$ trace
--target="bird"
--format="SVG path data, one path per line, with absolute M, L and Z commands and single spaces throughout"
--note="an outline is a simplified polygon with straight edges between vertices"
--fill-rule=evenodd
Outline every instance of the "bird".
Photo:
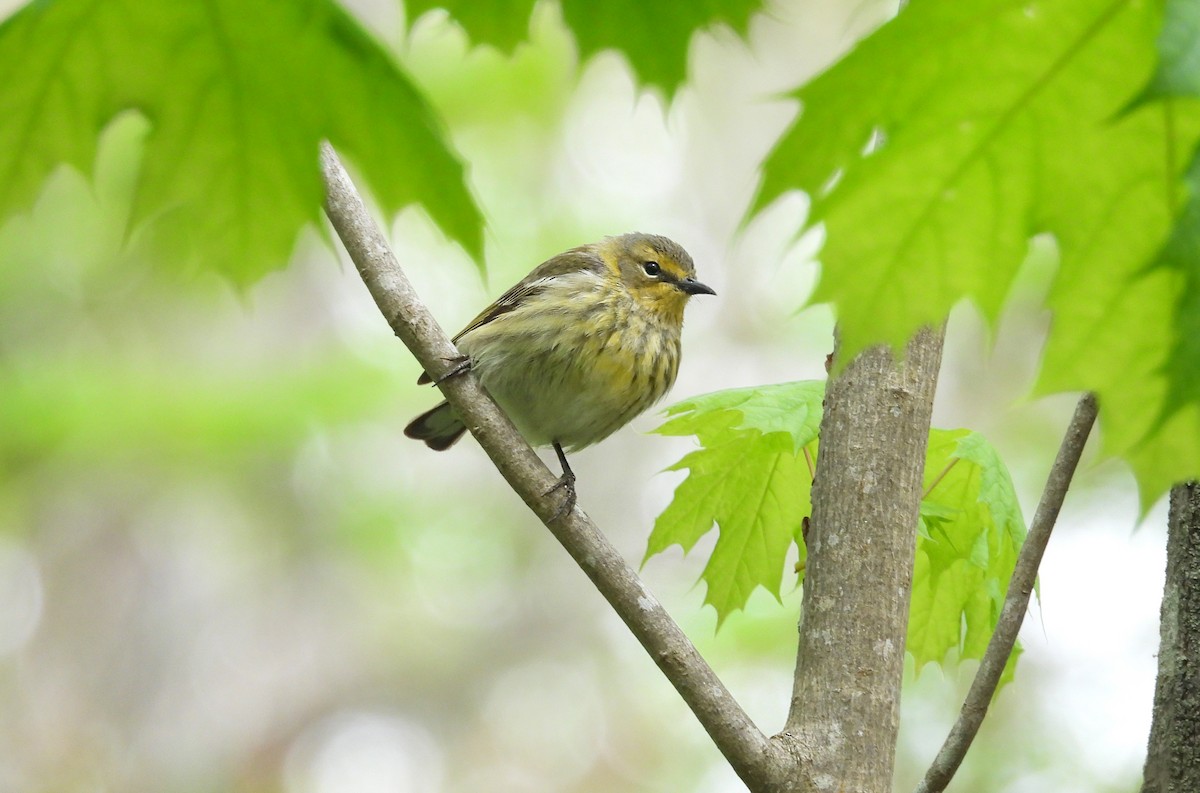
M 663 236 L 636 232 L 610 237 L 566 251 L 543 262 L 481 312 L 453 340 L 461 355 L 449 362 L 454 364 L 438 383 L 470 369 L 532 447 L 552 446 L 564 472 L 547 494 L 565 490 L 554 520 L 574 509 L 576 477 L 565 456 L 603 440 L 663 398 L 675 382 L 680 362 L 684 308 L 692 296 L 717 292 L 697 279 L 693 259 L 679 244 Z M 464 433 L 467 427 L 446 400 L 411 420 L 403 432 L 438 452 L 450 448 Z M 435 382 L 425 372 L 417 383 Z

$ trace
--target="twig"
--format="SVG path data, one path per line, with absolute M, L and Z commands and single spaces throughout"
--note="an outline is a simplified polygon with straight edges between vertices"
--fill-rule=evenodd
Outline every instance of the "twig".
M 769 779 L 777 777 L 788 759 L 761 733 L 685 635 L 592 521 L 578 507 L 559 520 L 553 520 L 559 500 L 544 495 L 557 480 L 478 383 L 473 374 L 446 379 L 439 387 L 506 480 L 581 567 L 681 695 L 731 765 L 752 790 L 761 789 Z M 458 353 L 414 291 L 330 145 L 321 144 L 321 165 L 327 193 L 325 211 L 382 313 L 428 374 L 436 378 L 448 370 Z
M 941 793 L 949 783 L 973 741 L 984 718 L 1012 650 L 1027 609 L 1039 566 L 1075 470 L 1097 415 L 1096 397 L 1089 393 L 1080 398 L 1051 470 L 1031 526 L 1016 562 L 1000 617 L 964 703 L 958 719 L 922 781 L 916 789 L 916 793 Z

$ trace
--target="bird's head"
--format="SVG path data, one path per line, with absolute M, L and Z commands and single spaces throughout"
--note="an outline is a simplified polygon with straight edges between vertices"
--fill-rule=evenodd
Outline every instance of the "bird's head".
M 609 238 L 599 243 L 599 253 L 613 275 L 619 278 L 628 293 L 644 308 L 670 323 L 681 325 L 684 307 L 690 297 L 699 294 L 716 295 L 715 291 L 696 279 L 692 257 L 680 245 L 665 237 L 641 233 L 631 233 Z

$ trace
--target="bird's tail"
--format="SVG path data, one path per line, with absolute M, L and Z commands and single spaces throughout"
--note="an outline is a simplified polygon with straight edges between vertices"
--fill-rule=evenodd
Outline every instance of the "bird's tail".
M 449 448 L 462 436 L 466 429 L 465 425 L 447 402 L 443 401 L 432 409 L 418 416 L 408 424 L 403 433 L 408 437 L 423 441 L 429 448 L 439 451 Z

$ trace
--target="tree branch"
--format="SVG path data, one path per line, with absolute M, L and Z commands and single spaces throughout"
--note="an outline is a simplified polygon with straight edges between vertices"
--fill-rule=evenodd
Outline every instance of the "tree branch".
M 776 749 L 757 728 L 670 616 L 593 522 L 577 507 L 558 521 L 553 520 L 559 499 L 544 495 L 557 480 L 470 373 L 445 380 L 439 387 L 502 475 L 584 571 L 684 699 L 724 756 L 751 790 L 765 790 L 791 757 Z M 321 144 L 321 165 L 327 193 L 324 209 L 381 312 L 424 369 L 435 379 L 448 371 L 458 351 L 417 296 L 329 143 Z
M 796 741 L 807 771 L 817 783 L 810 788 L 795 784 L 790 790 L 851 791 L 858 793 L 891 793 L 899 704 L 924 465 L 933 402 L 945 330 L 924 328 L 912 337 L 899 361 L 887 345 L 866 349 L 828 382 L 807 542 L 808 551 L 792 701 L 785 734 Z
M 915 793 L 941 793 L 949 783 L 973 741 L 984 718 L 1014 645 L 1026 612 L 1043 555 L 1082 452 L 1097 415 L 1098 406 L 1095 396 L 1089 393 L 1080 399 L 1057 454 L 1029 531 L 1017 559 L 999 620 L 964 703 L 958 719 Z

